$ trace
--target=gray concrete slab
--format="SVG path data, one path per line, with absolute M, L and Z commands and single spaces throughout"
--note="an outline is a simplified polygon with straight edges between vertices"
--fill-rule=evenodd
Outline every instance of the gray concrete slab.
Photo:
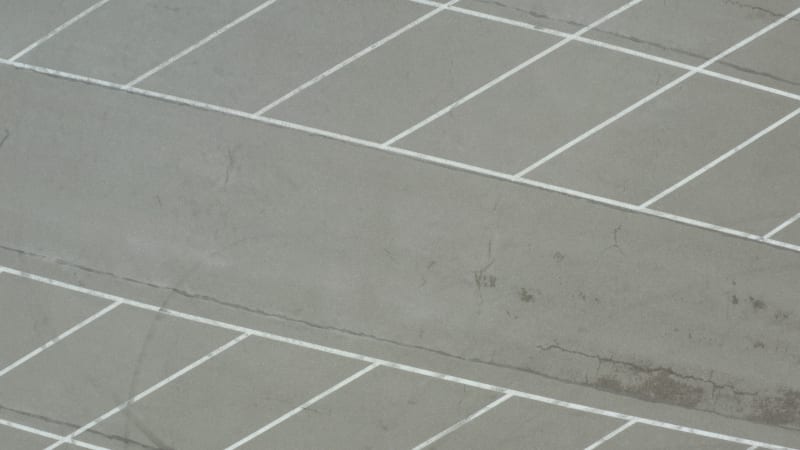
M 767 233 L 800 211 L 800 181 L 797 171 L 800 166 L 800 154 L 797 150 L 797 144 L 800 140 L 800 119 L 796 118 L 784 124 L 748 147 L 653 205 L 658 208 L 761 235 Z
M 23 431 L 0 425 L 0 443 L 2 443 L 3 448 L 17 450 L 40 450 L 54 442 L 53 440 L 39 436 Z
M 437 442 L 428 448 L 442 450 L 477 449 L 502 449 L 507 450 L 526 449 L 572 450 L 587 447 L 623 423 L 617 420 L 602 416 L 594 415 L 517 398 L 512 398 Z
M 0 388 L 0 418 L 8 412 L 43 421 L 42 428 L 55 433 L 64 433 L 65 426 L 73 431 L 210 352 L 232 338 L 235 334 L 161 315 L 121 306 L 4 376 Z
M 660 450 L 747 450 L 748 446 L 697 436 L 636 424 L 602 445 L 602 450 L 624 450 L 637 449 Z
M 552 193 L 431 165 L 320 137 L 19 70 L 2 69 L 8 87 L 0 117 L 9 131 L 0 168 L 0 205 L 2 246 L 60 256 L 62 260 L 161 288 L 159 292 L 185 292 L 195 300 L 344 333 L 442 353 L 473 362 L 521 370 L 653 401 L 789 426 L 800 424 L 795 411 L 781 407 L 800 391 L 796 375 L 798 350 L 797 253 Z M 759 299 L 759 309 L 733 299 Z
M 507 0 L 503 1 L 461 0 L 456 6 L 473 10 L 556 30 L 568 32 L 575 32 L 608 13 L 625 4 L 625 0 L 598 0 L 589 2 L 581 0 Z
M 407 1 L 391 2 L 377 2 L 369 0 L 305 0 L 301 1 L 278 2 L 143 82 L 141 87 L 253 112 L 258 110 L 333 66 L 428 12 L 432 8 Z
M 0 57 L 9 58 L 46 35 L 51 31 L 93 4 L 96 0 L 63 0 L 59 1 L 45 0 L 4 0 L 0 8 Z
M 701 64 L 800 6 L 798 0 L 767 0 L 756 2 L 735 2 L 724 0 L 682 0 L 664 1 L 650 0 L 642 3 L 589 32 L 585 36 L 692 64 Z
M 527 177 L 635 204 L 645 202 L 770 125 L 798 106 L 795 101 L 712 78 L 692 77 L 656 98 L 531 172 Z
M 710 69 L 791 92 L 800 93 L 800 63 L 796 55 L 800 54 L 800 21 L 796 18 L 788 21 L 756 41 L 735 52 L 726 58 L 710 67 Z
M 304 449 L 308 448 L 345 449 L 363 448 L 382 449 L 412 448 L 479 409 L 497 398 L 498 394 L 386 368 L 378 368 L 316 403 L 302 412 L 245 445 L 241 449 Z
M 579 43 L 567 45 L 486 92 L 398 142 L 397 146 L 511 173 L 516 173 L 637 100 L 681 75 L 683 71 L 607 50 Z
M 776 238 L 784 241 L 793 243 L 800 244 L 800 222 L 795 222 L 774 236 Z
M 7 274 L 0 274 L 0 341 L 0 371 L 16 361 L 105 307 L 109 302 L 49 286 Z
M 443 12 L 272 110 L 268 115 L 359 137 L 382 141 L 392 137 L 527 59 L 556 41 L 554 37 L 450 12 Z
M 172 0 L 148 0 L 144 1 L 112 1 L 100 8 L 24 56 L 21 61 L 122 83 L 128 82 L 182 50 L 198 41 L 263 2 L 263 0 L 228 0 L 224 1 Z
M 147 448 L 133 444 L 126 446 L 121 439 L 134 441 L 151 447 L 182 449 L 224 449 L 366 366 L 361 362 L 271 341 L 256 337 L 251 337 L 173 382 L 116 416 L 102 423 L 82 436 L 84 440 L 108 448 Z

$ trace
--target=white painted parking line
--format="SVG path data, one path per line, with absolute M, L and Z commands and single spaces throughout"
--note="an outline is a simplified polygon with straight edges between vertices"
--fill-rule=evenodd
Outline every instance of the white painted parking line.
M 6 65 L 47 75 L 113 89 L 164 101 L 260 122 L 373 149 L 436 165 L 509 182 L 525 185 L 620 209 L 663 219 L 693 227 L 765 244 L 773 247 L 800 252 L 800 245 L 784 242 L 754 234 L 674 214 L 648 208 L 572 189 L 562 187 L 473 165 L 379 143 L 282 120 L 275 119 L 203 102 L 134 87 L 127 87 L 117 83 L 19 62 L 13 62 L 0 58 L 0 64 Z
M 617 52 L 686 70 L 700 69 L 699 67 L 677 61 L 664 57 L 653 55 L 648 53 L 601 41 L 583 36 L 579 36 L 573 40 L 579 42 Z M 506 18 L 457 6 L 451 6 L 446 9 L 454 12 L 512 26 L 531 30 L 564 38 L 569 37 L 569 33 L 538 26 L 524 22 Z M 800 100 L 800 94 L 791 92 L 717 72 L 704 68 L 697 72 L 700 74 L 719 79 L 795 100 Z M 408 0 L 415 3 L 433 6 L 439 4 L 430 0 Z
M 26 425 L 2 419 L 0 419 L 0 425 L 21 431 L 47 438 L 54 440 L 58 440 L 63 438 L 63 436 L 42 430 Z M 72 445 L 92 450 L 110 450 L 110 449 L 80 441 L 74 441 Z
M 401 139 L 411 134 L 448 113 L 459 106 L 467 102 L 541 59 L 572 41 L 576 38 L 634 6 L 643 0 L 632 0 L 621 7 L 609 13 L 573 34 L 572 34 L 509 70 L 447 106 L 384 142 L 383 145 L 391 145 Z
M 255 114 L 260 116 L 308 88 L 312 86 L 348 65 L 406 32 L 419 25 L 460 0 L 451 0 L 443 4 L 435 4 L 436 8 L 376 42 L 358 52 L 313 78 L 307 81 L 291 91 L 258 110 Z
M 289 419 L 322 399 L 344 387 L 382 364 L 378 362 L 375 362 L 360 370 L 305 402 L 301 405 L 290 411 L 247 436 L 243 438 L 231 445 L 225 448 L 225 450 L 233 450 L 238 448 Z
M 609 118 L 553 151 L 549 154 L 530 165 L 516 174 L 517 177 L 522 177 L 559 155 L 583 141 L 647 103 L 691 77 L 697 74 L 701 70 L 708 67 L 784 23 L 800 13 L 800 7 L 737 43 L 681 76 L 651 93 Z
M 513 395 L 507 393 L 482 408 L 469 416 L 457 422 L 451 426 L 418 445 L 412 450 L 421 450 L 440 440 L 446 436 L 454 432 L 468 423 L 479 417 L 509 399 L 513 397 Z
M 593 450 L 597 448 L 606 442 L 612 439 L 616 436 L 635 424 L 639 422 L 635 419 L 627 422 L 618 428 L 614 430 L 599 440 L 584 449 L 585 450 Z
M 232 28 L 251 17 L 259 12 L 275 3 L 278 0 L 268 0 L 234 20 L 207 36 L 203 39 L 181 51 L 160 64 L 145 72 L 130 82 L 125 86 L 133 86 L 141 82 L 192 52 Z
M 9 60 L 14 62 L 43 43 L 56 35 L 76 22 L 102 6 L 111 0 L 101 0 L 87 8 L 77 15 L 62 24 L 43 37 L 28 46 L 14 55 Z
M 67 283 L 58 280 L 22 271 L 6 266 L 0 266 L 9 274 L 73 291 L 119 302 L 129 306 L 168 315 L 197 323 L 209 325 L 278 342 L 284 343 L 399 370 L 414 374 L 517 397 L 578 411 L 629 421 L 634 420 L 640 424 L 746 445 L 755 445 L 760 448 L 772 450 L 800 450 L 793 448 L 766 443 L 645 418 L 565 401 L 459 377 L 404 364 L 389 361 L 369 356 L 253 329 L 145 303 Z
M 785 123 L 800 114 L 800 107 L 791 112 L 772 124 L 760 131 L 743 142 L 710 162 L 678 182 L 641 204 L 640 206 L 645 208 L 662 199 L 676 190 L 685 185 L 717 165 L 726 160 Z M 765 238 L 772 237 L 769 233 Z
M 15 361 L 0 371 L 0 378 L 46 350 L 56 344 L 60 342 L 111 311 L 121 305 L 121 302 L 116 301 L 87 318 L 77 324 L 44 344 Z
M 66 443 L 75 444 L 75 438 L 87 430 L 92 428 L 101 422 L 139 401 L 157 390 L 204 363 L 240 342 L 251 335 L 251 333 L 245 332 L 237 337 L 206 355 L 190 364 L 130 399 L 115 407 L 80 428 L 72 433 L 60 439 L 52 445 L 48 446 L 45 450 L 52 450 Z
M 769 239 L 773 236 L 792 224 L 800 219 L 800 212 L 799 212 L 793 216 L 770 231 L 766 234 L 764 236 L 765 239 Z

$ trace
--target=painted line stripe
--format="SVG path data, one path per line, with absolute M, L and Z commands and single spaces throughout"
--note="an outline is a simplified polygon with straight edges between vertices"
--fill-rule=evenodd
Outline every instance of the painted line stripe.
M 659 218 L 693 227 L 765 244 L 774 247 L 796 252 L 800 252 L 800 245 L 765 238 L 761 236 L 677 215 L 603 197 L 538 181 L 439 157 L 391 146 L 295 123 L 261 116 L 225 107 L 134 87 L 126 87 L 120 84 L 33 65 L 0 59 L 0 63 L 17 68 L 47 75 L 112 89 L 177 104 L 220 113 L 235 117 L 256 121 L 309 134 L 328 138 L 452 169 L 537 188 L 632 212 Z
M 240 326 L 141 302 L 67 283 L 50 278 L 22 271 L 6 266 L 0 266 L 9 274 L 74 291 L 107 299 L 145 310 L 152 311 L 198 323 L 212 326 L 296 346 L 382 366 L 436 379 L 447 381 L 479 389 L 505 394 L 565 408 L 627 421 L 636 419 L 638 423 L 665 429 L 746 445 L 756 445 L 762 448 L 772 450 L 800 450 L 756 441 L 645 418 L 560 400 L 459 377 L 404 364 L 389 361 L 313 343 Z
M 574 39 L 575 41 L 652 61 L 686 70 L 691 70 L 699 67 L 644 52 L 581 36 Z M 569 33 L 538 26 L 524 22 L 480 12 L 458 6 L 454 6 L 446 8 L 450 11 L 508 25 L 561 37 L 570 37 Z M 698 73 L 707 76 L 723 80 L 796 100 L 800 100 L 800 94 L 779 89 L 706 69 L 700 69 Z M 409 0 L 415 3 L 433 6 L 439 4 L 429 0 Z
M 313 78 L 307 81 L 281 97 L 258 110 L 255 114 L 260 116 L 312 86 L 348 65 L 399 36 L 431 18 L 459 0 L 451 0 L 445 4 L 435 4 L 436 8 L 376 42 L 358 52 Z
M 679 77 L 651 93 L 580 135 L 517 173 L 516 176 L 521 177 L 529 173 L 559 155 L 570 149 L 620 119 L 696 74 L 701 70 L 713 64 L 762 36 L 800 13 L 800 7 L 785 16 L 754 33 Z
M 275 3 L 278 0 L 268 0 L 212 33 L 203 39 L 181 51 L 160 64 L 145 72 L 130 82 L 125 86 L 131 87 L 141 82 L 197 49 L 201 47 L 210 41 L 254 15 Z
M 593 450 L 597 448 L 606 442 L 612 439 L 624 431 L 638 422 L 637 420 L 630 420 L 618 428 L 608 434 L 599 440 L 587 447 L 583 450 Z
M 36 435 L 54 440 L 58 440 L 63 438 L 63 436 L 45 431 L 37 428 L 2 419 L 0 419 L 0 425 L 21 431 Z M 110 450 L 110 449 L 80 441 L 75 441 L 73 445 L 92 450 Z
M 513 395 L 507 393 L 465 418 L 457 422 L 451 426 L 418 445 L 412 450 L 421 450 L 427 447 L 459 429 L 468 423 L 481 416 L 507 400 L 513 397 Z
M 705 165 L 688 176 L 641 204 L 640 206 L 645 208 L 660 200 L 695 179 L 722 162 L 733 156 L 740 151 L 744 149 L 764 136 L 800 114 L 800 107 L 791 112 L 772 124 L 760 131 L 743 142 Z M 771 237 L 771 235 L 765 237 Z
M 44 344 L 15 361 L 0 371 L 0 378 L 41 353 L 75 333 L 116 308 L 123 303 L 115 301 L 114 302 L 80 322 Z M 1 272 L 7 272 L 6 269 Z
M 102 6 L 110 0 L 101 0 L 87 8 L 77 15 L 62 24 L 43 37 L 28 46 L 11 57 L 8 61 L 16 61 L 20 58 L 56 35 L 76 22 Z
M 338 383 L 315 396 L 296 408 L 290 411 L 235 443 L 225 448 L 225 450 L 233 450 L 238 448 L 247 443 L 306 409 L 320 400 L 335 392 L 381 365 L 380 363 L 375 362 L 357 372 Z
M 770 231 L 766 234 L 764 236 L 765 239 L 769 239 L 773 236 L 786 228 L 792 224 L 800 219 L 800 212 L 799 212 L 793 216 Z
M 251 333 L 245 332 L 232 340 L 166 378 L 130 399 L 117 406 L 70 434 L 60 439 L 52 445 L 48 446 L 45 450 L 52 450 L 66 443 L 74 444 L 76 437 L 86 431 L 94 427 L 101 422 L 144 398 L 169 383 L 235 345 L 251 335 Z
M 609 13 L 573 34 L 572 34 L 495 78 L 452 103 L 384 142 L 383 145 L 390 145 L 411 134 L 450 112 L 454 109 L 476 97 L 553 52 L 606 21 L 618 15 L 641 2 L 641 0 L 632 0 L 619 8 Z

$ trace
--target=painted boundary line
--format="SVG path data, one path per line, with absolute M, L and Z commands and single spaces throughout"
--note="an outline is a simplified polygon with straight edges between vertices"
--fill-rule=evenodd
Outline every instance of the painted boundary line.
M 611 432 L 599 440 L 588 446 L 583 450 L 594 450 L 615 437 L 638 422 L 636 419 L 634 419 L 627 422 L 621 426 Z
M 80 322 L 39 347 L 23 356 L 0 371 L 0 378 L 36 356 L 93 322 L 121 305 L 121 302 L 114 302 Z M 4 269 L 0 274 L 6 272 Z
M 681 187 L 685 185 L 714 167 L 760 139 L 769 133 L 800 114 L 800 109 L 799 107 L 770 125 L 760 131 L 732 149 L 721 155 L 707 164 L 660 193 L 654 196 L 640 205 L 641 207 L 645 208 L 662 199 Z M 773 235 L 768 233 L 765 238 L 771 237 Z
M 667 58 L 654 55 L 641 51 L 581 36 L 574 39 L 575 41 L 651 61 L 685 70 L 698 69 L 698 67 Z M 570 33 L 542 27 L 524 22 L 489 14 L 458 6 L 453 6 L 446 8 L 450 11 L 516 27 L 561 37 L 570 37 Z M 766 92 L 800 101 L 800 94 L 791 92 L 706 69 L 700 69 L 698 73 L 707 76 L 727 81 Z M 408 0 L 415 3 L 432 6 L 440 4 L 429 0 Z
M 347 143 L 405 157 L 439 166 L 549 191 L 631 212 L 647 215 L 690 226 L 768 245 L 774 247 L 796 252 L 800 252 L 800 245 L 788 243 L 682 216 L 636 205 L 584 192 L 509 174 L 460 162 L 333 132 L 282 120 L 257 115 L 226 107 L 134 87 L 127 87 L 117 83 L 19 62 L 13 62 L 0 58 L 0 64 L 6 65 L 46 75 L 112 89 L 199 109 L 255 121 Z
M 481 416 L 504 402 L 514 396 L 508 393 L 496 399 L 482 408 L 461 420 L 413 448 L 413 450 L 421 450 L 427 447 L 459 429 L 468 423 Z
M 773 229 L 763 236 L 765 239 L 769 239 L 773 236 L 789 226 L 793 223 L 800 219 L 800 211 L 798 213 Z
M 45 431 L 40 429 L 17 423 L 2 419 L 0 419 L 0 425 L 14 429 L 54 440 L 59 440 L 63 438 L 63 436 Z M 72 445 L 92 450 L 110 450 L 110 449 L 80 441 L 73 441 Z
M 454 109 L 467 102 L 543 58 L 599 25 L 640 3 L 643 0 L 632 0 L 627 3 L 602 17 L 526 60 L 476 89 L 445 107 L 387 140 L 382 144 L 387 145 L 391 145 L 398 141 L 422 128 L 441 117 L 449 113 Z
M 796 8 L 791 12 L 754 33 L 701 64 L 644 97 L 578 136 L 517 173 L 516 176 L 522 177 L 578 144 L 647 103 L 698 73 L 701 70 L 713 64 L 772 30 L 800 13 L 800 8 Z
M 404 33 L 419 25 L 459 1 L 460 0 L 452 0 L 443 4 L 435 4 L 436 8 L 413 21 L 356 53 L 313 78 L 307 81 L 288 93 L 277 99 L 255 112 L 255 115 L 260 116 L 303 91 L 355 61 Z
M 62 31 L 100 7 L 107 3 L 110 0 L 101 0 L 90 6 L 77 15 L 73 17 L 56 28 L 43 37 L 28 46 L 14 55 L 8 60 L 12 61 L 16 61 L 23 56 Z
M 299 406 L 288 412 L 254 432 L 231 445 L 225 448 L 225 450 L 234 450 L 247 443 L 306 409 L 320 400 L 335 392 L 376 368 L 382 365 L 378 362 L 374 362 L 368 366 L 361 369 L 355 373 L 310 399 Z
M 133 86 L 141 82 L 192 52 L 242 22 L 273 4 L 278 0 L 267 0 L 258 6 L 225 25 L 196 43 L 188 47 L 156 66 L 145 72 L 125 85 L 129 87 Z
M 139 401 L 145 397 L 188 372 L 208 361 L 219 354 L 232 347 L 251 335 L 249 332 L 245 332 L 206 355 L 181 369 L 171 375 L 130 399 L 113 408 L 80 428 L 47 447 L 43 450 L 52 450 L 66 443 L 74 444 L 74 438 L 86 431 L 94 427 L 101 422 Z
M 373 357 L 249 328 L 149 304 L 67 283 L 46 277 L 22 271 L 5 266 L 0 266 L 8 274 L 108 300 L 136 308 L 236 332 L 326 353 L 419 375 L 460 384 L 466 386 L 535 401 L 565 408 L 627 421 L 635 420 L 641 424 L 744 445 L 754 445 L 760 448 L 772 450 L 800 450 L 732 436 L 645 418 L 560 400 L 494 385 Z

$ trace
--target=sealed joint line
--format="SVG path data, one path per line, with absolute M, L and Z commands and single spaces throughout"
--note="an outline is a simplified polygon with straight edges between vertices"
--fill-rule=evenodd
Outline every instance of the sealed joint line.
M 508 182 L 524 185 L 611 207 L 659 218 L 688 226 L 761 243 L 774 247 L 796 252 L 800 252 L 800 245 L 788 243 L 690 218 L 648 208 L 584 192 L 497 171 L 469 164 L 388 145 L 287 121 L 257 115 L 230 108 L 135 87 L 127 87 L 117 83 L 19 62 L 12 62 L 0 58 L 0 64 L 60 78 L 117 90 L 141 96 L 254 121 L 377 150 L 427 163 Z
M 258 110 L 254 114 L 260 116 L 281 104 L 350 64 L 399 36 L 421 24 L 449 7 L 460 0 L 451 0 L 444 4 L 436 4 L 436 8 L 397 30 L 356 53 L 313 78 L 307 81 L 291 91 Z
M 764 239 L 770 239 L 776 234 L 780 232 L 792 224 L 800 219 L 800 211 L 792 217 L 779 225 L 764 235 Z
M 621 426 L 611 432 L 602 438 L 584 449 L 585 450 L 594 450 L 615 437 L 638 422 L 638 420 L 634 419 L 627 422 Z
M 73 24 L 105 4 L 111 0 L 101 0 L 87 8 L 77 15 L 62 24 L 43 37 L 28 46 L 11 57 L 8 61 L 16 61 L 20 58 Z
M 632 0 L 627 3 L 590 24 L 535 55 L 495 78 L 470 93 L 431 115 L 421 121 L 384 142 L 383 145 L 391 145 L 415 132 L 441 117 L 449 113 L 454 109 L 476 97 L 519 72 L 582 35 L 603 23 L 618 15 L 641 2 L 643 0 Z
M 142 74 L 125 85 L 130 87 L 143 81 L 192 52 L 244 21 L 273 4 L 278 0 L 268 0 L 212 33 L 196 43 L 186 48 L 165 61 Z
M 178 371 L 130 399 L 115 407 L 105 413 L 72 433 L 60 439 L 52 445 L 48 446 L 45 450 L 51 450 L 67 443 L 74 444 L 74 439 L 85 431 L 90 429 L 112 416 L 139 401 L 147 396 L 209 360 L 240 342 L 251 335 L 251 333 L 244 333 L 206 355 Z
M 740 144 L 710 162 L 675 184 L 641 204 L 640 206 L 645 208 L 662 199 L 724 161 L 728 159 L 795 117 L 800 113 L 800 108 L 798 108 L 783 117 L 767 127 L 763 129 Z M 769 234 L 764 236 L 766 238 L 772 237 Z
M 421 450 L 444 438 L 448 435 L 456 431 L 465 425 L 493 409 L 514 396 L 509 393 L 505 394 L 467 417 L 457 422 L 451 426 L 418 445 L 412 450 Z
M 762 36 L 800 13 L 800 8 L 798 8 L 754 33 L 701 64 L 637 101 L 616 114 L 583 133 L 517 173 L 515 177 L 522 177 L 575 146 L 654 99 L 713 64 Z
M 360 370 L 305 402 L 301 405 L 278 418 L 226 448 L 225 450 L 234 450 L 251 441 L 264 433 L 286 421 L 329 395 L 335 392 L 376 368 L 382 365 L 380 362 L 375 362 Z
M 103 298 L 117 300 L 126 305 L 149 311 L 158 312 L 165 315 L 258 337 L 273 341 L 292 345 L 399 370 L 409 373 L 480 389 L 505 394 L 559 407 L 629 421 L 635 419 L 640 423 L 660 428 L 746 445 L 756 445 L 760 448 L 771 450 L 800 450 L 703 430 L 645 418 L 565 401 L 459 377 L 404 364 L 389 361 L 365 355 L 236 325 L 141 302 L 71 284 L 4 266 L 0 266 L 13 275 L 74 291 Z
M 36 428 L 27 425 L 21 424 L 3 419 L 0 419 L 0 425 L 10 428 L 53 440 L 58 440 L 63 438 L 63 436 Z M 92 450 L 110 450 L 110 449 L 80 441 L 75 441 L 72 445 Z
M 47 342 L 41 346 L 30 352 L 9 365 L 0 371 L 0 378 L 13 370 L 17 368 L 29 360 L 35 357 L 56 344 L 62 341 L 113 310 L 123 303 L 119 301 L 114 301 L 113 303 L 105 307 Z M 0 270 L 0 273 L 9 272 L 6 270 Z

